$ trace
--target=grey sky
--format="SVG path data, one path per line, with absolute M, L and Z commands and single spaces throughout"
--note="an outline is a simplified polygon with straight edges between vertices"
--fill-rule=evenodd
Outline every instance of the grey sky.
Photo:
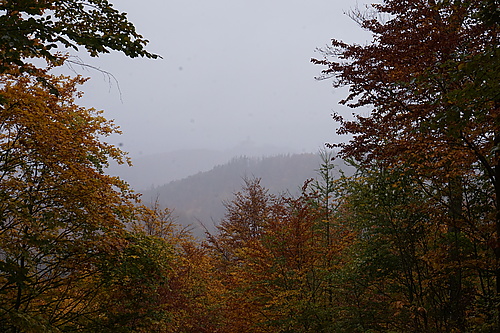
M 86 93 L 83 104 L 105 110 L 106 117 L 115 120 L 125 134 L 108 140 L 114 143 L 123 143 L 123 149 L 134 157 L 159 152 L 191 148 L 227 149 L 247 140 L 257 145 L 277 145 L 292 152 L 314 152 L 326 142 L 335 140 L 334 131 L 335 125 L 330 116 L 332 110 L 342 110 L 336 103 L 345 93 L 333 91 L 329 81 L 318 82 L 314 78 L 322 68 L 309 63 L 310 57 L 321 57 L 314 49 L 327 45 L 331 37 L 364 44 L 369 37 L 344 12 L 357 5 L 357 1 L 322 0 L 143 0 L 114 0 L 115 7 L 125 12 L 141 34 L 150 40 L 149 51 L 162 55 L 163 60 L 131 59 L 116 53 L 102 56 L 98 59 L 82 58 L 83 61 L 112 73 L 118 81 L 121 92 L 121 98 L 115 82 L 96 72 L 76 68 L 79 73 L 93 78 L 82 88 Z

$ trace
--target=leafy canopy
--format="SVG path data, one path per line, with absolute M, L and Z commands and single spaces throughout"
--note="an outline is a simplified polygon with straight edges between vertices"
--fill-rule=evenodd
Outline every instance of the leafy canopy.
M 133 58 L 141 56 L 154 59 L 160 57 L 145 50 L 145 45 L 149 42 L 138 34 L 133 24 L 128 21 L 126 13 L 120 12 L 107 0 L 21 0 L 17 1 L 5 0 L 0 2 L 0 73 L 4 72 L 13 65 L 26 69 L 26 59 L 33 58 L 42 58 L 52 65 L 58 64 L 62 59 L 60 51 L 69 48 L 77 50 L 82 47 L 93 57 L 115 50 Z

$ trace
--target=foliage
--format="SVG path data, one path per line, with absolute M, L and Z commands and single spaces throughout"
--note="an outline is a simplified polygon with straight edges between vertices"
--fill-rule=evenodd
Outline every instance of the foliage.
M 128 161 L 120 150 L 101 141 L 103 137 L 118 131 L 112 122 L 105 120 L 97 111 L 76 106 L 74 99 L 79 96 L 77 86 L 86 80 L 79 78 L 44 76 L 45 80 L 59 91 L 55 96 L 43 82 L 27 75 L 5 75 L 0 76 L 1 92 L 5 99 L 1 115 L 0 196 L 0 327 L 2 332 L 64 332 L 68 331 L 97 332 L 214 332 L 212 319 L 208 314 L 210 307 L 217 307 L 210 299 L 215 291 L 207 275 L 212 264 L 183 230 L 177 230 L 169 210 L 151 209 L 135 205 L 137 196 L 128 190 L 128 185 L 117 178 L 105 175 L 104 170 L 110 158 L 122 163 Z
M 0 52 L 0 74 L 16 66 L 24 70 L 33 70 L 26 64 L 26 59 L 35 58 L 42 58 L 52 65 L 59 64 L 65 59 L 56 51 L 62 47 L 76 49 L 80 46 L 85 48 L 92 57 L 112 50 L 119 51 L 132 58 L 140 56 L 157 59 L 157 55 L 149 53 L 144 47 L 149 42 L 136 32 L 135 27 L 128 20 L 126 14 L 116 10 L 108 0 L 87 0 L 83 1 L 69 0 L 29 0 L 17 1 L 7 0 L 0 3 Z
M 451 331 L 460 325 L 472 327 L 477 331 L 492 324 L 491 313 L 484 312 L 484 302 L 490 293 L 483 288 L 493 283 L 491 276 L 482 271 L 483 265 L 488 265 L 488 247 L 474 239 L 471 230 L 451 228 L 438 202 L 423 189 L 416 178 L 406 172 L 359 168 L 359 177 L 350 181 L 344 218 L 350 223 L 358 236 L 353 247 L 353 256 L 345 271 L 345 295 L 354 294 L 355 299 L 344 298 L 349 315 L 343 318 L 343 325 L 353 331 L 358 327 L 379 331 L 420 332 Z M 461 321 L 457 321 L 454 311 L 459 311 Z M 457 284 L 462 289 L 456 290 Z
M 258 180 L 247 181 L 243 191 L 236 194 L 235 199 L 228 204 L 228 212 L 219 229 L 220 233 L 209 238 L 209 246 L 216 258 L 216 267 L 227 291 L 221 295 L 220 303 L 224 304 L 225 325 L 234 329 L 228 331 L 267 332 L 326 332 L 331 330 L 333 294 L 331 276 L 341 262 L 341 254 L 352 235 L 337 224 L 325 229 L 324 225 L 334 221 L 325 221 L 313 198 L 306 194 L 297 198 L 270 196 L 260 185 Z M 336 239 L 331 244 L 327 244 L 327 239 Z
M 355 14 L 354 18 L 374 36 L 369 45 L 352 45 L 336 40 L 324 51 L 325 59 L 312 61 L 325 66 L 323 78 L 333 77 L 335 86 L 349 86 L 350 92 L 342 103 L 354 107 L 372 107 L 367 115 L 356 115 L 351 121 L 335 113 L 334 118 L 341 123 L 338 133 L 353 135 L 350 142 L 336 145 L 341 148 L 340 156 L 357 160 L 364 169 L 379 170 L 378 178 L 393 180 L 396 190 L 406 183 L 409 190 L 398 194 L 408 199 L 422 197 L 426 200 L 416 206 L 415 213 L 429 218 L 429 223 L 418 222 L 424 232 L 419 242 L 436 253 L 434 257 L 414 254 L 420 260 L 425 259 L 432 270 L 426 269 L 433 278 L 427 284 L 433 285 L 440 300 L 428 298 L 419 307 L 426 311 L 430 326 L 431 314 L 435 331 L 489 330 L 499 326 L 498 296 L 500 291 L 499 244 L 500 213 L 499 156 L 497 148 L 499 138 L 498 113 L 499 99 L 498 22 L 493 11 L 491 16 L 485 14 L 485 8 L 491 8 L 491 2 L 481 1 L 388 0 L 373 6 L 373 14 Z M 382 211 L 375 211 L 370 220 L 378 221 L 375 226 L 389 232 L 393 226 L 384 227 L 384 220 L 393 220 Z M 389 207 L 398 207 L 399 197 L 393 197 Z M 397 243 L 385 243 L 389 250 L 397 248 Z M 448 295 L 441 295 L 437 290 L 448 290 Z M 416 326 L 408 329 L 419 331 L 424 328 Z M 408 242 L 413 238 L 411 234 L 404 237 Z M 429 238 L 427 232 L 434 232 L 434 237 Z M 386 188 L 385 196 L 392 192 Z M 398 209 L 408 213 L 408 208 Z M 395 182 L 399 177 L 403 183 Z
M 183 332 L 204 333 L 217 332 L 219 325 L 220 308 L 216 300 L 221 290 L 220 282 L 211 275 L 213 271 L 213 262 L 206 252 L 191 235 L 187 230 L 181 229 L 174 221 L 172 213 L 169 209 L 162 209 L 157 203 L 151 208 L 141 207 L 140 216 L 134 223 L 133 229 L 137 232 L 155 240 L 154 248 L 165 248 L 169 251 L 170 255 L 158 253 L 153 255 L 154 260 L 165 261 L 168 255 L 169 260 L 163 271 L 167 270 L 163 279 L 147 279 L 143 282 L 161 284 L 157 301 L 151 303 L 151 309 L 158 315 L 163 316 L 162 320 L 158 321 L 154 326 L 146 326 L 145 333 L 153 330 L 160 332 Z M 151 317 L 146 315 L 145 319 Z
M 201 243 L 176 226 L 171 210 L 141 206 L 127 184 L 104 173 L 109 159 L 128 162 L 122 152 L 101 139 L 119 130 L 96 111 L 75 105 L 83 78 L 56 77 L 27 63 L 31 58 L 43 58 L 53 67 L 65 61 L 56 47 L 85 47 L 92 57 L 115 49 L 129 56 L 157 57 L 144 50 L 146 42 L 121 13 L 105 0 L 31 0 L 0 3 L 0 97 L 0 331 L 9 333 L 32 332 L 467 332 L 496 332 L 500 326 L 500 172 L 498 13 L 495 1 L 386 0 L 372 6 L 373 12 L 351 14 L 362 26 L 373 34 L 373 41 L 363 47 L 334 40 L 322 59 L 313 61 L 326 67 L 323 76 L 333 78 L 335 86 L 349 86 L 350 92 L 343 103 L 353 107 L 370 107 L 368 113 L 348 120 L 335 113 L 334 118 L 340 122 L 339 133 L 351 135 L 351 141 L 339 145 L 339 156 L 350 159 L 358 172 L 352 177 L 333 178 L 332 155 L 324 151 L 318 179 L 306 181 L 300 195 L 271 195 L 256 179 L 248 181 L 226 206 L 226 214 L 216 232 Z
M 96 262 L 100 256 L 108 254 L 122 243 L 121 236 L 125 222 L 131 218 L 133 197 L 129 191 L 127 185 L 118 179 L 103 174 L 102 170 L 107 164 L 108 156 L 122 162 L 123 154 L 117 149 L 100 141 L 100 137 L 118 131 L 113 124 L 105 120 L 95 110 L 82 108 L 74 104 L 74 99 L 77 95 L 76 86 L 84 81 L 80 78 L 45 77 L 59 92 L 59 96 L 53 95 L 45 85 L 31 77 L 2 75 L 0 79 L 1 93 L 5 99 L 0 116 L 0 214 L 1 218 L 0 239 L 0 272 L 1 288 L 0 325 L 5 332 L 15 332 L 33 327 L 52 329 L 79 328 L 81 317 L 92 311 L 90 304 L 96 290 L 87 283 L 97 272 Z
M 171 263 L 174 257 L 171 245 L 164 239 L 148 235 L 143 232 L 134 232 L 124 235 L 125 245 L 105 258 L 99 263 L 101 274 L 97 284 L 101 289 L 97 298 L 97 304 L 99 316 L 91 321 L 89 327 L 91 332 L 142 332 L 161 331 L 161 327 L 169 320 L 169 314 L 164 307 L 164 294 L 168 288 L 168 284 L 171 274 Z
M 119 132 L 113 122 L 106 120 L 99 111 L 78 106 L 74 100 L 82 95 L 77 89 L 86 79 L 48 75 L 50 69 L 63 63 L 67 57 L 58 52 L 56 48 L 84 46 L 93 57 L 113 49 L 132 57 L 142 56 L 157 58 L 144 49 L 146 42 L 135 30 L 124 14 L 117 11 L 106 0 L 72 1 L 29 1 L 1 1 L 0 6 L 0 185 L 0 331 L 9 333 L 77 331 L 81 332 L 150 331 L 164 326 L 168 312 L 161 308 L 162 291 L 168 280 L 174 256 L 173 245 L 157 235 L 148 235 L 139 230 L 127 230 L 130 225 L 143 217 L 144 210 L 136 206 L 137 197 L 122 180 L 103 173 L 110 159 L 122 164 L 129 161 L 119 149 L 102 141 L 104 137 Z M 34 57 L 47 60 L 48 67 L 40 69 L 29 63 Z

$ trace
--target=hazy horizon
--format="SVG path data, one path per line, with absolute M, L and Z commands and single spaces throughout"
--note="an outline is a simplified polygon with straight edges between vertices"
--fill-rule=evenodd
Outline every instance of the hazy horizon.
M 125 12 L 141 34 L 149 40 L 148 51 L 162 55 L 162 60 L 131 59 L 114 52 L 93 59 L 81 54 L 81 61 L 111 74 L 112 76 L 76 65 L 72 68 L 78 73 L 92 78 L 82 87 L 85 95 L 79 103 L 105 111 L 104 115 L 121 127 L 123 134 L 106 139 L 129 153 L 132 159 L 158 153 L 197 148 L 226 150 L 246 142 L 259 146 L 281 147 L 284 153 L 316 152 L 326 143 L 340 140 L 335 136 L 335 124 L 330 115 L 334 110 L 346 114 L 352 112 L 336 103 L 346 94 L 333 89 L 330 81 L 315 81 L 322 68 L 309 63 L 312 57 L 322 57 L 314 49 L 328 45 L 331 38 L 337 38 L 352 42 L 364 43 L 370 38 L 355 22 L 343 13 L 363 2 L 309 1 L 243 1 L 215 0 L 210 2 L 177 0 L 171 1 L 150 0 L 142 2 L 124 0 L 113 3 L 116 8 Z

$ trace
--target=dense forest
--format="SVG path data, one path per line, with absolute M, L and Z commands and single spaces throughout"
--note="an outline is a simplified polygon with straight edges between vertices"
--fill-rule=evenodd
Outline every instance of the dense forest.
M 106 0 L 0 1 L 0 324 L 0 331 L 8 333 L 43 332 L 500 332 L 500 205 L 499 36 L 500 10 L 497 0 L 387 0 L 350 14 L 374 38 L 364 46 L 333 39 L 330 46 L 321 50 L 323 58 L 311 60 L 323 69 L 318 79 L 332 80 L 335 87 L 349 87 L 349 94 L 341 103 L 364 110 L 349 118 L 334 113 L 339 133 L 348 135 L 345 143 L 332 143 L 317 167 L 317 181 L 304 181 L 300 193 L 271 194 L 258 179 L 249 178 L 227 203 L 225 214 L 217 230 L 200 242 L 172 221 L 172 207 L 144 206 L 126 183 L 105 173 L 110 160 L 127 163 L 126 155 L 102 139 L 119 129 L 97 111 L 76 104 L 83 78 L 52 75 L 50 70 L 69 61 L 64 48 L 82 48 L 94 56 L 114 50 L 131 57 L 159 57 L 145 50 L 147 42 L 128 20 Z M 357 171 L 352 175 L 333 175 L 334 156 L 348 161 Z M 36 65 L 33 59 L 44 59 L 48 66 Z

